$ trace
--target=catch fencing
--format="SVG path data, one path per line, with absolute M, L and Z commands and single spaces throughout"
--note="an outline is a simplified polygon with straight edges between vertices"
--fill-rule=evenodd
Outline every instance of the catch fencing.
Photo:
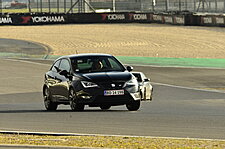
M 21 12 L 22 11 L 31 13 L 38 12 L 43 13 L 41 12 L 56 13 L 80 13 L 103 12 L 144 12 L 142 13 L 149 12 L 186 12 L 184 11 L 190 12 L 194 12 L 225 13 L 225 0 L 19 0 L 11 2 L 11 0 L 0 0 L 0 13 L 10 12 Z

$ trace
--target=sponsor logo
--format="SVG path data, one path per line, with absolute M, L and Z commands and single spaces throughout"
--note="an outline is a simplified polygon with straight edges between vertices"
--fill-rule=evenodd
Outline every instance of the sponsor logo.
M 162 21 L 162 16 L 158 15 L 153 15 L 153 20 L 156 21 Z
M 125 20 L 125 15 L 123 14 L 101 14 L 102 16 L 102 20 Z
M 212 23 L 212 18 L 210 17 L 203 17 L 203 23 L 208 24 Z
M 133 17 L 133 20 L 147 20 L 147 14 L 128 14 L 130 15 L 130 19 L 131 21 Z
M 23 21 L 20 23 L 24 24 L 29 22 L 32 17 L 30 16 L 26 16 L 28 17 L 21 17 Z
M 36 16 L 34 17 L 29 16 L 25 17 L 20 17 L 23 19 L 22 23 L 24 24 L 30 22 L 32 19 L 33 23 L 44 23 L 59 22 L 65 22 L 65 20 L 63 16 Z
M 219 24 L 224 24 L 224 18 L 218 17 L 216 17 L 216 23 Z
M 36 23 L 43 22 L 65 22 L 64 17 L 62 16 L 42 16 L 40 17 L 32 17 L 33 22 L 38 22 Z
M 172 17 L 168 16 L 164 16 L 164 19 L 166 23 L 173 23 L 173 21 Z
M 177 24 L 185 24 L 184 17 L 175 17 L 175 20 Z
M 12 23 L 12 18 L 8 17 L 0 17 L 0 24 L 7 24 L 11 23 L 12 25 L 13 21 Z

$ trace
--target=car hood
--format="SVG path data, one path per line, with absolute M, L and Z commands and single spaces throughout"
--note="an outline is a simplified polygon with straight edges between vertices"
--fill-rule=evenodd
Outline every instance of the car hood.
M 84 77 L 84 78 L 94 82 L 107 82 L 111 81 L 109 82 L 114 81 L 112 82 L 117 81 L 127 81 L 131 79 L 132 77 L 131 73 L 129 72 L 118 72 L 114 71 L 116 72 L 102 72 L 90 73 L 86 73 L 81 76 Z

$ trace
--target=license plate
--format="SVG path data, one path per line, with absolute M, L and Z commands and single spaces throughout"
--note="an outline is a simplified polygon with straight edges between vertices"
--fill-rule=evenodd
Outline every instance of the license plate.
M 104 96 L 108 96 L 117 95 L 124 95 L 124 90 L 105 90 L 104 92 Z

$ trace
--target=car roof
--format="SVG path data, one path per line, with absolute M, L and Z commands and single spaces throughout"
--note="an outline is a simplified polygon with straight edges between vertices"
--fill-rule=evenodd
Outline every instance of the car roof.
M 55 60 L 56 61 L 63 58 L 76 58 L 88 56 L 113 56 L 109 54 L 97 53 L 85 53 L 83 54 L 77 54 L 62 56 L 60 57 Z

